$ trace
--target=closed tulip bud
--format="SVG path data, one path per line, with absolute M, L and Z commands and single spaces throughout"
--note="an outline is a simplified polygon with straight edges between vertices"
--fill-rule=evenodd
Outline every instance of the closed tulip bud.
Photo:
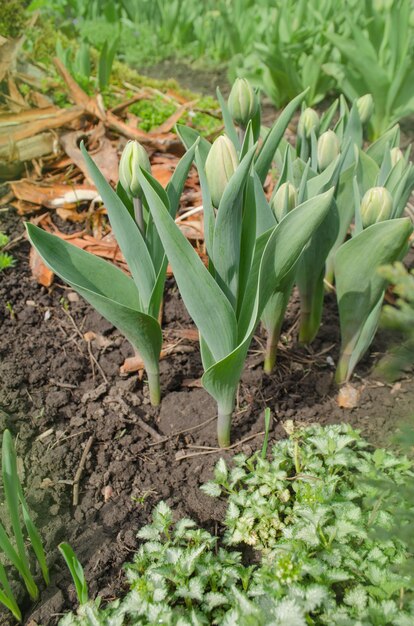
M 371 94 L 366 94 L 358 99 L 356 103 L 360 119 L 362 124 L 367 123 L 370 119 L 372 115 L 374 108 L 374 102 Z
M 306 108 L 302 113 L 299 119 L 298 128 L 298 134 L 303 138 L 310 139 L 312 130 L 316 133 L 318 132 L 320 123 L 319 117 L 317 113 L 314 109 L 310 108 Z
M 362 200 L 360 208 L 361 218 L 363 227 L 365 228 L 379 222 L 389 219 L 391 216 L 393 205 L 393 200 L 389 191 L 383 187 L 373 187 L 366 192 Z
M 335 160 L 339 153 L 340 149 L 340 142 L 334 131 L 328 130 L 319 137 L 317 145 L 317 153 L 318 167 L 320 171 L 324 170 Z
M 257 112 L 259 105 L 259 99 L 253 88 L 247 79 L 241 78 L 237 78 L 234 83 L 228 99 L 228 107 L 233 120 L 241 127 L 246 128 L 250 120 Z
M 205 165 L 206 176 L 211 196 L 212 203 L 214 207 L 218 208 L 225 189 L 228 183 L 238 166 L 239 162 L 236 150 L 230 139 L 226 136 L 222 135 L 215 140 L 209 152 Z
M 141 196 L 142 192 L 140 184 L 138 180 L 138 174 L 140 167 L 149 172 L 151 171 L 150 162 L 145 148 L 136 140 L 127 142 L 120 159 L 119 168 L 119 179 L 122 186 L 128 195 L 134 198 L 138 198 Z
M 278 222 L 280 222 L 287 214 L 289 212 L 296 207 L 297 199 L 297 193 L 295 187 L 289 182 L 285 182 L 279 187 L 274 196 L 271 202 L 271 206 Z
M 390 152 L 391 164 L 393 168 L 399 161 L 404 159 L 404 155 L 400 148 L 396 147 L 393 147 Z

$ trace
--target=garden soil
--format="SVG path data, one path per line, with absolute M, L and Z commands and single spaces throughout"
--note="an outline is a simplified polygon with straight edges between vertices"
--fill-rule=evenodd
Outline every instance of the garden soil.
M 271 436 L 274 440 L 286 435 L 286 430 L 294 424 L 347 422 L 360 429 L 372 444 L 388 445 L 401 420 L 407 419 L 413 411 L 414 383 L 409 372 L 396 384 L 386 384 L 370 372 L 390 341 L 380 332 L 369 355 L 364 359 L 352 381 L 353 390 L 359 397 L 353 410 L 338 407 L 338 390 L 333 379 L 339 348 L 338 319 L 334 296 L 328 296 L 322 327 L 311 349 L 297 345 L 298 301 L 293 297 L 283 329 L 277 369 L 270 377 L 262 373 L 263 337 L 259 331 L 253 341 L 238 394 L 232 437 L 235 447 L 225 453 L 216 451 L 215 404 L 199 384 L 202 370 L 197 343 L 185 338 L 194 327 L 171 279 L 168 284 L 163 313 L 164 334 L 169 343 L 176 342 L 176 351 L 161 362 L 162 403 L 158 409 L 150 406 L 145 382 L 136 374 L 120 376 L 120 365 L 134 353 L 125 338 L 57 278 L 50 289 L 39 286 L 32 277 L 28 262 L 29 245 L 24 237 L 22 220 L 12 210 L 0 212 L 0 228 L 14 239 L 21 237 L 11 251 L 16 259 L 16 267 L 0 273 L 0 431 L 8 427 L 15 436 L 20 468 L 29 506 L 46 544 L 52 583 L 35 606 L 29 605 L 20 591 L 21 604 L 26 612 L 26 625 L 55 625 L 64 610 L 76 606 L 74 589 L 64 562 L 56 549 L 60 541 L 69 541 L 83 565 L 92 598 L 99 592 L 105 602 L 124 592 L 126 585 L 121 565 L 132 557 L 138 545 L 136 534 L 141 525 L 148 523 L 154 505 L 163 498 L 178 516 L 189 516 L 213 533 L 219 532 L 225 506 L 203 494 L 198 487 L 211 477 L 212 469 L 220 454 L 226 458 L 239 451 L 250 454 L 263 444 L 264 407 L 270 407 L 273 417 Z M 0 625 L 13 623 L 4 615 Z M 82 463 L 85 446 L 90 450 Z M 72 501 L 78 490 L 78 502 Z

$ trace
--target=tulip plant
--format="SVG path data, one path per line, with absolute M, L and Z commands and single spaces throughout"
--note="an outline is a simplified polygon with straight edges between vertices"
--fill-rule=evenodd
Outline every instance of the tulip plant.
M 162 334 L 159 318 L 167 267 L 167 260 L 150 212 L 145 204 L 138 178 L 140 168 L 150 169 L 149 161 L 144 149 L 136 142 L 129 142 L 122 156 L 120 166 L 120 185 L 115 193 L 83 146 L 81 148 L 91 176 L 101 196 L 107 210 L 112 229 L 130 270 L 131 277 L 113 265 L 31 224 L 26 225 L 30 241 L 50 268 L 82 296 L 125 335 L 143 359 L 148 379 L 151 401 L 154 406 L 160 403 L 159 360 L 162 343 Z M 181 159 L 167 188 L 161 192 L 167 203 L 173 219 L 176 214 L 181 194 L 195 151 L 194 146 Z
M 409 238 L 413 231 L 411 220 L 402 216 L 409 196 L 414 187 L 414 167 L 397 147 L 386 151 L 380 168 L 368 155 L 364 155 L 364 165 L 358 169 L 354 182 L 355 226 L 353 230 L 353 237 L 342 245 L 335 255 L 334 270 L 341 329 L 341 351 L 335 379 L 340 383 L 348 381 L 356 365 L 371 343 L 378 325 L 387 280 L 378 271 L 381 266 L 401 260 L 407 251 Z
M 199 331 L 202 361 L 205 371 L 202 380 L 203 385 L 218 403 L 218 439 L 220 446 L 229 446 L 231 421 L 237 388 L 249 346 L 263 310 L 270 296 L 283 290 L 286 281 L 312 234 L 326 216 L 332 204 L 332 189 L 300 204 L 278 224 L 266 199 L 262 186 L 279 143 L 295 109 L 305 94 L 301 94 L 279 117 L 259 150 L 254 142 L 253 124 L 248 122 L 242 146 L 226 105 L 222 102 L 227 134 L 217 139 L 211 147 L 205 140 L 202 144 L 193 132 L 180 128 L 181 136 L 187 147 L 196 141 L 195 159 L 199 174 L 203 198 L 205 241 L 209 264 L 207 268 L 172 219 L 168 199 L 156 181 L 143 168 L 138 177 L 161 240 L 170 262 L 183 300 Z M 242 100 L 240 110 L 245 106 Z

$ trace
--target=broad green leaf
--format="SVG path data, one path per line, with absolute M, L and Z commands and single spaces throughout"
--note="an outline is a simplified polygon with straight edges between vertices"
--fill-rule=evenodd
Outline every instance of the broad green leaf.
M 254 145 L 242 160 L 226 187 L 217 212 L 214 233 L 213 254 L 212 258 L 216 274 L 216 279 L 232 305 L 235 309 L 237 296 L 238 286 L 242 221 L 242 203 L 243 195 L 253 159 L 255 150 Z
M 198 149 L 204 165 L 211 147 L 211 143 L 199 134 L 199 132 L 189 127 L 183 125 L 177 124 L 176 127 L 177 132 L 184 146 L 188 150 L 198 141 Z
M 206 175 L 205 170 L 205 162 L 198 148 L 196 150 L 195 159 L 199 177 L 202 194 L 204 225 L 204 233 L 205 243 L 208 255 L 212 260 L 213 254 L 214 237 L 215 223 L 216 219 L 214 209 L 212 205 L 211 197 Z
M 291 211 L 287 215 L 273 231 L 266 245 L 261 262 L 259 274 L 258 307 L 258 314 L 259 318 L 271 294 L 278 290 L 284 279 L 295 264 L 299 256 L 312 235 L 326 217 L 330 209 L 334 192 L 334 188 L 326 192 L 308 200 Z
M 162 334 L 158 321 L 153 317 L 142 312 L 138 292 L 133 280 L 118 268 L 94 255 L 80 249 L 54 235 L 50 234 L 31 224 L 26 225 L 30 241 L 48 266 L 92 305 L 102 315 L 118 328 L 139 351 L 144 361 L 146 370 L 150 372 L 158 371 L 158 363 L 162 342 Z
M 231 352 L 234 348 L 236 337 L 236 320 L 234 312 L 229 302 L 189 242 L 174 222 L 152 183 L 152 177 L 141 169 L 139 179 L 143 189 L 158 231 L 174 273 L 181 295 L 188 310 L 214 358 L 219 360 Z
M 403 218 L 376 223 L 342 245 L 337 252 L 334 263 L 335 273 L 336 290 L 339 309 L 342 343 L 342 352 L 346 352 L 350 358 L 366 321 L 380 298 L 385 285 L 385 280 L 377 271 L 380 266 L 394 262 L 401 254 L 413 229 L 409 219 Z
M 224 125 L 226 134 L 235 146 L 237 152 L 240 152 L 241 147 L 239 137 L 229 110 L 218 86 L 216 92 L 218 102 L 219 102 L 222 113 Z
M 281 113 L 266 137 L 256 158 L 255 168 L 261 182 L 264 184 L 266 177 L 276 153 L 277 148 L 293 115 L 297 108 L 305 98 L 308 90 L 306 89 L 290 102 Z
M 166 190 L 169 200 L 171 216 L 175 218 L 179 206 L 180 200 L 187 177 L 195 156 L 195 151 L 200 140 L 196 140 L 183 157 L 179 161 L 169 182 L 167 185 Z
M 382 309 L 384 291 L 382 292 L 378 300 L 378 302 L 371 311 L 361 330 L 360 334 L 353 350 L 348 369 L 348 374 L 352 373 L 356 366 L 370 346 L 373 340 L 377 330 Z
M 333 200 L 330 210 L 321 224 L 313 233 L 308 245 L 304 249 L 297 266 L 296 281 L 299 290 L 301 301 L 301 316 L 300 341 L 310 343 L 316 335 L 321 321 L 324 292 L 324 286 L 323 282 L 325 271 L 325 263 L 329 253 L 336 240 L 339 228 L 339 217 L 336 204 Z
M 398 146 L 400 142 L 400 132 L 399 125 L 397 124 L 385 133 L 378 139 L 369 146 L 366 150 L 366 154 L 372 158 L 377 164 L 379 167 L 381 164 L 384 156 L 384 152 L 388 147 L 392 148 Z
M 99 192 L 107 210 L 109 218 L 115 237 L 128 265 L 130 271 L 139 291 L 144 310 L 147 309 L 156 278 L 154 267 L 145 241 L 136 223 L 119 197 L 109 184 L 87 152 L 83 144 L 81 144 L 81 150 L 92 179 Z

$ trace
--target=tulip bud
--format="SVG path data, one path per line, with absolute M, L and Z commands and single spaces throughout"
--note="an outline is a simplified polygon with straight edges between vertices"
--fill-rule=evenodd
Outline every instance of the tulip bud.
M 371 94 L 366 94 L 358 99 L 356 102 L 357 108 L 362 125 L 363 124 L 367 123 L 370 119 L 372 115 L 374 108 L 374 102 Z
M 230 139 L 226 136 L 222 135 L 215 140 L 210 150 L 205 163 L 205 170 L 213 206 L 218 208 L 225 189 L 228 183 L 238 166 L 239 162 L 236 150 Z
M 395 147 L 391 149 L 390 154 L 391 164 L 393 168 L 400 160 L 404 159 L 404 155 L 400 148 L 396 147 Z
M 320 122 L 319 117 L 317 113 L 314 109 L 310 108 L 306 108 L 302 113 L 299 119 L 298 128 L 298 133 L 300 137 L 310 139 L 312 130 L 316 133 L 319 129 Z
M 339 153 L 340 149 L 340 142 L 334 131 L 328 130 L 319 137 L 317 145 L 317 153 L 318 167 L 320 171 L 324 170 L 335 160 Z
M 286 216 L 288 212 L 295 208 L 297 201 L 297 193 L 295 187 L 289 182 L 285 182 L 279 187 L 274 196 L 271 202 L 271 206 L 278 222 L 279 222 Z
M 122 186 L 128 195 L 134 198 L 137 198 L 141 196 L 142 192 L 140 184 L 138 180 L 138 174 L 140 167 L 149 172 L 151 171 L 150 162 L 145 148 L 137 141 L 131 141 L 128 141 L 122 153 L 119 165 L 119 179 Z
M 379 222 L 388 220 L 391 216 L 393 205 L 393 200 L 389 191 L 383 187 L 373 187 L 366 192 L 362 200 L 360 208 L 361 218 L 363 227 L 365 228 Z
M 228 107 L 233 120 L 241 127 L 246 128 L 250 120 L 257 112 L 259 105 L 259 100 L 257 95 L 248 80 L 243 78 L 237 78 L 234 83 L 228 99 Z

